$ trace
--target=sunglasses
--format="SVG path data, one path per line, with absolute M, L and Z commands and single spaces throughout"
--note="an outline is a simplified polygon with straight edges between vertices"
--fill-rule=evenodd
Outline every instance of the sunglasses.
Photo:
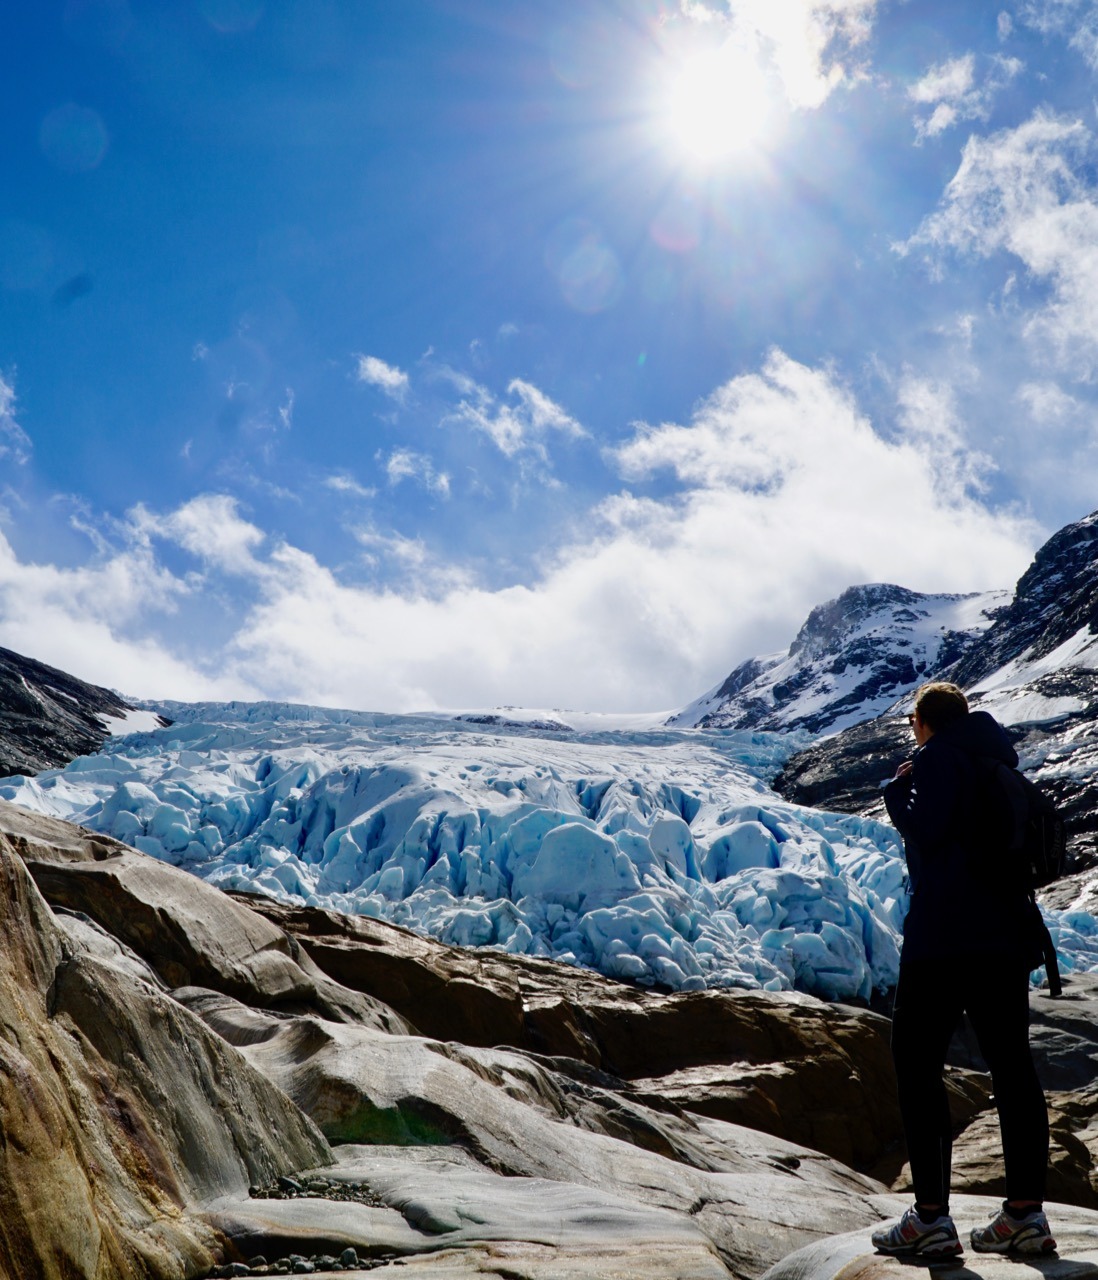
M 915 713 L 908 713 L 905 718 L 908 724 L 912 727 L 914 727 L 916 719 Z

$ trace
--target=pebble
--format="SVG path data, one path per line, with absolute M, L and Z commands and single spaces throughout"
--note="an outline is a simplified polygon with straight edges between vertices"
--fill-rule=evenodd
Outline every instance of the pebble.
M 371 1270 L 387 1263 L 400 1261 L 393 1254 L 387 1254 L 375 1260 L 360 1259 L 354 1248 L 350 1247 L 342 1251 L 338 1259 L 331 1255 L 315 1255 L 311 1257 L 295 1254 L 280 1258 L 270 1264 L 263 1255 L 257 1255 L 245 1263 L 236 1262 L 224 1264 L 215 1267 L 207 1273 L 209 1280 L 220 1280 L 224 1277 L 274 1276 L 298 1274 L 310 1274 L 318 1271 L 340 1271 Z
M 250 1186 L 249 1193 L 252 1198 L 263 1199 L 320 1198 L 344 1202 L 357 1202 L 373 1207 L 385 1207 L 384 1202 L 365 1183 L 333 1181 L 315 1178 L 305 1182 L 281 1176 L 276 1182 L 265 1186 Z
M 399 1265 L 402 1260 L 390 1252 L 375 1259 L 360 1258 L 353 1247 L 347 1247 L 337 1258 L 327 1254 L 308 1257 L 298 1254 L 287 1255 L 269 1263 L 265 1255 L 256 1255 L 245 1263 L 235 1262 L 216 1266 L 207 1273 L 209 1280 L 219 1280 L 223 1277 L 271 1276 L 314 1273 L 318 1270 L 339 1271 L 369 1270 L 388 1264 Z M 375 1207 L 384 1207 L 384 1203 L 365 1183 L 335 1181 L 322 1178 L 298 1179 L 282 1176 L 267 1186 L 249 1186 L 249 1196 L 260 1199 L 323 1198 L 340 1201 L 353 1201 Z

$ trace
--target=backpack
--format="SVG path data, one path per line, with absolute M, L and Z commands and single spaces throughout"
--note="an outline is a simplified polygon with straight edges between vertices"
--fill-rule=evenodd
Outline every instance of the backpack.
M 980 844 L 999 862 L 1005 857 L 1022 882 L 1032 891 L 1043 887 L 1064 875 L 1068 868 L 1066 823 L 1055 804 L 1040 787 L 1020 772 L 993 758 L 983 757 L 976 761 L 981 794 L 977 808 L 980 825 Z
M 1057 998 L 1063 990 L 1053 941 L 1037 906 L 1035 891 L 1063 876 L 1069 868 L 1066 822 L 1053 801 L 1024 774 L 989 756 L 976 759 L 978 794 L 975 809 L 977 844 L 986 862 L 1001 866 L 1005 860 L 1010 872 L 1027 891 L 1030 905 L 1028 930 L 1033 947 L 1033 968 L 1045 964 L 1050 994 Z

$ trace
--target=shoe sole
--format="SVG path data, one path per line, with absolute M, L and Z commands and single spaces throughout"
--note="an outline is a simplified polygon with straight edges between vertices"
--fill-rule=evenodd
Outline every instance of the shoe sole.
M 1013 1240 L 994 1245 L 978 1244 L 974 1241 L 970 1242 L 973 1250 L 978 1253 L 1023 1256 L 1046 1256 L 1055 1252 L 1057 1247 L 1055 1239 L 1047 1238 L 1041 1241 L 1023 1241 L 1019 1244 Z
M 878 1250 L 876 1256 L 887 1257 L 903 1265 L 931 1269 L 940 1269 L 945 1270 L 963 1268 L 966 1262 L 962 1249 L 949 1253 L 934 1253 L 930 1252 L 914 1253 L 888 1253 Z
M 955 1244 L 934 1246 L 925 1249 L 911 1248 L 903 1248 L 893 1249 L 875 1246 L 876 1252 L 883 1256 L 891 1257 L 904 1261 L 919 1261 L 926 1262 L 943 1261 L 947 1262 L 960 1257 L 963 1253 L 963 1247 L 957 1241 Z

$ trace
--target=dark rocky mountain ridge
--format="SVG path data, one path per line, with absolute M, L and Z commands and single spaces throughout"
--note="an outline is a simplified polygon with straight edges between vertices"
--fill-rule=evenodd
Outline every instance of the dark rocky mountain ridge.
M 75 758 L 98 750 L 109 734 L 103 717 L 121 718 L 134 708 L 114 692 L 85 682 L 55 668 L 0 647 L 0 776 L 22 773 L 30 776 L 43 770 L 63 766 Z

